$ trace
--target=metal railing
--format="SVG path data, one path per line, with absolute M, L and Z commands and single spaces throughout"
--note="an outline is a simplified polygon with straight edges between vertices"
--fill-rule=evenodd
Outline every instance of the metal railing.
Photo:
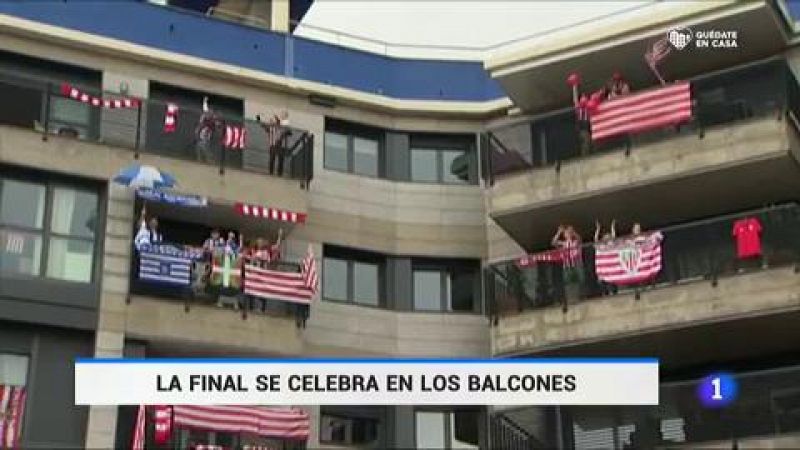
M 730 442 L 735 449 L 738 442 L 750 438 L 771 438 L 784 434 L 800 432 L 800 366 L 737 374 L 733 376 L 738 385 L 738 398 L 724 408 L 709 408 L 702 405 L 697 393 L 700 380 L 695 380 L 661 384 L 658 406 L 626 407 L 564 407 L 565 433 L 570 433 L 574 448 L 669 448 L 676 445 L 689 445 L 701 446 L 711 443 Z
M 535 450 L 548 448 L 534 436 L 515 423 L 514 421 L 502 413 L 497 413 L 491 416 L 489 423 L 489 431 L 490 449 L 515 450 Z
M 680 135 L 695 134 L 701 140 L 707 128 L 760 118 L 771 117 L 781 121 L 787 111 L 797 112 L 797 82 L 784 60 L 769 60 L 691 79 L 693 118 L 691 122 L 679 127 L 670 127 L 637 134 L 608 139 L 598 143 L 593 143 L 588 132 L 580 128 L 575 112 L 571 107 L 488 131 L 485 140 L 488 157 L 484 156 L 490 185 L 497 177 L 533 169 L 551 167 L 559 170 L 564 161 L 583 159 L 613 151 L 626 151 L 626 155 L 638 151 L 637 147 L 660 141 L 668 140 Z
M 516 314 L 523 311 L 559 306 L 565 311 L 574 303 L 631 292 L 637 301 L 643 291 L 699 280 L 706 280 L 716 286 L 718 278 L 783 266 L 794 266 L 796 271 L 800 266 L 800 205 L 788 204 L 659 229 L 663 236 L 661 244 L 661 269 L 655 277 L 643 283 L 620 287 L 599 280 L 596 272 L 595 255 L 596 243 L 582 244 L 575 267 L 565 267 L 562 262 L 544 261 L 528 266 L 520 264 L 518 260 L 497 263 L 489 267 L 487 273 L 487 300 L 490 306 L 490 316 L 495 317 Z M 762 228 L 760 239 L 761 253 L 759 257 L 742 259 L 738 256 L 736 238 L 732 235 L 735 221 L 751 217 L 758 219 Z
M 0 91 L 7 100 L 0 105 L 0 125 L 11 125 L 30 128 L 42 133 L 44 141 L 52 134 L 132 149 L 137 159 L 140 152 L 197 162 L 218 167 L 221 175 L 227 169 L 235 169 L 300 181 L 302 188 L 307 188 L 313 175 L 313 135 L 305 130 L 284 126 L 280 144 L 272 150 L 269 144 L 269 137 L 263 125 L 257 121 L 220 113 L 213 121 L 210 133 L 200 134 L 198 125 L 203 112 L 180 104 L 175 129 L 169 133 L 164 127 L 167 102 L 151 99 L 141 99 L 137 107 L 113 109 L 93 106 L 67 97 L 61 91 L 61 83 L 39 80 L 3 73 L 0 77 Z M 244 149 L 231 149 L 224 146 L 225 128 L 228 124 L 246 130 Z M 82 92 L 106 99 L 120 99 L 120 95 L 83 87 L 78 87 Z
M 289 303 L 281 300 L 254 297 L 243 293 L 243 285 L 229 288 L 224 288 L 211 282 L 211 273 L 212 267 L 209 258 L 194 260 L 191 264 L 190 276 L 191 284 L 187 286 L 180 286 L 149 282 L 138 277 L 139 257 L 134 255 L 131 259 L 130 276 L 130 294 L 184 302 L 184 312 L 189 313 L 193 306 L 213 306 L 229 308 L 239 313 L 244 321 L 252 313 L 274 316 L 294 316 L 299 327 L 303 327 L 308 316 L 308 310 L 307 306 Z M 289 273 L 301 273 L 301 264 L 290 261 L 277 261 L 265 266 L 271 270 Z M 127 302 L 131 302 L 130 295 Z M 179 243 L 176 247 L 181 248 Z

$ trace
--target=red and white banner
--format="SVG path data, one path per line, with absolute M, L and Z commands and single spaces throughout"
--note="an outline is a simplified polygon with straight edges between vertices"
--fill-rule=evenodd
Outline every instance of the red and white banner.
M 138 108 L 140 105 L 140 100 L 135 98 L 107 99 L 90 95 L 67 83 L 63 83 L 61 86 L 61 93 L 65 96 L 77 101 L 88 104 L 95 107 L 101 107 L 109 109 L 134 108 Z
M 645 91 L 626 95 L 602 102 L 590 116 L 592 140 L 599 140 L 610 137 L 636 133 L 686 122 L 692 119 L 691 102 L 691 91 L 689 82 L 681 82 Z
M 172 430 L 172 410 L 170 406 L 164 405 L 158 405 L 153 407 L 154 427 L 154 441 L 156 445 L 163 445 L 170 441 Z
M 180 427 L 226 433 L 246 433 L 266 437 L 296 440 L 304 440 L 308 439 L 310 422 L 308 414 L 304 410 L 294 409 L 266 408 L 255 406 L 226 406 L 174 405 L 173 410 L 173 423 L 176 428 Z
M 315 292 L 314 288 L 306 286 L 307 277 L 305 272 L 288 272 L 261 268 L 252 264 L 245 264 L 244 275 L 244 293 L 253 296 L 273 300 L 279 300 L 306 305 L 310 304 Z
M 595 258 L 596 273 L 599 280 L 616 285 L 627 285 L 645 282 L 654 279 L 662 269 L 662 262 L 661 243 L 664 237 L 659 231 L 641 236 L 620 239 L 608 244 L 596 245 Z
M 165 112 L 164 125 L 163 129 L 164 133 L 172 133 L 176 131 L 177 121 L 177 117 L 179 110 L 179 106 L 174 103 L 167 103 Z
M 226 148 L 233 149 L 244 149 L 246 145 L 246 137 L 247 133 L 245 127 L 241 126 L 227 125 L 225 127 L 225 133 L 223 143 Z
M 0 449 L 8 449 L 13 450 L 19 448 L 20 436 L 25 407 L 26 391 L 25 386 L 18 386 L 0 385 Z
M 531 267 L 539 263 L 559 263 L 563 262 L 565 255 L 565 249 L 554 249 L 526 255 L 519 258 L 516 262 L 517 266 L 524 268 L 527 267 Z
M 131 445 L 131 450 L 144 450 L 146 437 L 146 406 L 141 404 L 138 408 Z
M 307 215 L 303 213 L 300 213 L 262 206 L 252 205 L 242 203 L 238 203 L 234 206 L 238 213 L 248 216 L 260 217 L 265 219 L 288 222 L 295 223 L 305 223 Z

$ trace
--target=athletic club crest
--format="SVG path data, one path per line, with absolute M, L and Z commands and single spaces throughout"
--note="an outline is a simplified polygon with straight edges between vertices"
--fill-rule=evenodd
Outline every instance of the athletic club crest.
M 638 268 L 640 264 L 640 259 L 641 253 L 638 247 L 630 244 L 629 245 L 619 250 L 619 258 L 620 266 L 629 274 L 634 274 L 638 272 Z
M 676 28 L 669 31 L 668 35 L 668 39 L 671 45 L 677 50 L 683 50 L 692 40 L 692 32 L 687 28 Z

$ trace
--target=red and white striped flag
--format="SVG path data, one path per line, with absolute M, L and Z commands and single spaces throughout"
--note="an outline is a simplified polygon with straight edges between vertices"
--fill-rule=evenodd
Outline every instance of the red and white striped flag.
M 246 145 L 246 130 L 244 126 L 226 125 L 224 139 L 223 143 L 226 148 L 235 149 L 244 149 Z
M 170 441 L 172 431 L 171 427 L 172 423 L 172 407 L 165 405 L 158 405 L 153 407 L 154 413 L 154 443 L 157 445 L 163 445 Z
M 305 411 L 294 409 L 268 408 L 256 406 L 220 406 L 182 405 L 174 405 L 174 427 L 179 428 L 186 428 L 227 433 L 245 433 L 266 437 L 295 440 L 304 440 L 308 438 L 310 425 L 309 416 Z
M 137 413 L 131 447 L 131 450 L 144 450 L 146 435 L 146 405 L 140 405 Z
M 303 261 L 303 271 L 305 287 L 315 293 L 317 292 L 318 284 L 318 274 L 316 262 L 311 244 L 308 247 L 307 255 Z
M 23 417 L 25 408 L 26 390 L 24 386 L 20 386 L 0 385 L 0 449 L 17 449 L 19 445 Z
M 647 235 L 630 238 L 624 238 L 608 244 L 596 245 L 595 258 L 596 273 L 599 280 L 616 285 L 627 285 L 645 282 L 654 279 L 662 269 L 661 244 L 663 236 L 659 231 Z
M 619 97 L 601 103 L 590 117 L 592 140 L 599 140 L 610 137 L 636 133 L 678 124 L 690 121 L 692 116 L 691 103 L 691 91 L 689 82 L 682 82 Z
M 310 304 L 314 291 L 306 286 L 305 272 L 288 272 L 263 268 L 247 263 L 244 270 L 244 292 L 249 295 L 270 300 L 279 300 L 302 304 Z

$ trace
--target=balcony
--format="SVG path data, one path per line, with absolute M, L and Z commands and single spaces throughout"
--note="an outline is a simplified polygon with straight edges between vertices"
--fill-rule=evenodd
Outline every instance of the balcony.
M 488 298 L 497 318 L 492 341 L 494 354 L 550 353 L 620 354 L 646 354 L 661 357 L 663 367 L 679 364 L 701 363 L 704 355 L 740 357 L 744 354 L 758 354 L 759 348 L 783 348 L 800 338 L 790 323 L 800 315 L 800 205 L 789 204 L 669 227 L 661 228 L 660 262 L 652 276 L 635 279 L 634 274 L 645 274 L 645 263 L 625 264 L 626 250 L 614 254 L 619 264 L 610 269 L 632 277 L 614 281 L 605 271 L 601 282 L 596 262 L 597 248 L 607 250 L 606 243 L 582 246 L 574 269 L 566 270 L 553 251 L 541 252 L 516 260 L 490 266 Z M 734 229 L 744 218 L 756 218 L 761 225 L 760 253 L 741 253 Z M 724 346 L 708 343 L 701 333 L 712 333 L 714 342 L 730 342 Z M 744 343 L 751 333 L 762 333 L 758 343 Z M 650 255 L 645 247 L 610 247 L 636 249 L 634 255 Z M 697 350 L 710 346 L 707 353 Z M 628 238 L 618 238 L 617 245 Z
M 216 352 L 223 348 L 239 352 L 263 352 L 279 354 L 296 354 L 302 351 L 301 329 L 305 326 L 313 293 L 298 287 L 298 282 L 302 280 L 301 261 L 307 250 L 306 243 L 295 241 L 292 236 L 295 227 L 303 226 L 302 221 L 292 222 L 290 217 L 270 219 L 247 214 L 238 206 L 227 201 L 210 198 L 205 206 L 190 206 L 154 200 L 148 197 L 146 202 L 139 197 L 132 208 L 138 213 L 145 204 L 148 219 L 156 216 L 164 242 L 156 246 L 136 245 L 130 260 L 125 328 L 128 335 L 157 343 L 168 348 L 176 343 L 184 343 L 199 351 Z M 203 247 L 214 230 L 219 230 L 220 241 L 209 249 Z M 234 233 L 231 248 L 226 241 L 229 232 Z M 261 249 L 256 256 L 250 252 L 256 243 Z M 251 265 L 257 266 L 259 270 L 251 271 Z
M 552 230 L 560 223 L 572 223 L 584 229 L 591 229 L 595 219 L 606 220 L 613 218 L 646 223 L 651 228 L 665 225 L 664 219 L 673 222 L 794 199 L 800 188 L 797 139 L 798 84 L 782 60 L 769 60 L 691 80 L 693 121 L 678 128 L 658 129 L 634 135 L 607 139 L 588 147 L 577 130 L 574 110 L 570 109 L 492 130 L 487 137 L 490 158 L 486 158 L 494 181 L 489 193 L 489 214 L 514 240 L 528 250 L 548 241 Z M 745 178 L 753 183 L 740 183 Z
M 91 106 L 92 98 L 111 101 L 123 99 L 119 94 L 104 93 L 79 86 L 70 85 L 78 93 L 78 100 L 72 98 L 61 84 L 3 73 L 0 77 L 0 93 L 7 99 L 0 108 L 0 124 L 32 129 L 42 134 L 42 139 L 46 140 L 52 135 L 88 142 L 104 144 L 130 150 L 135 158 L 145 155 L 195 162 L 218 170 L 221 175 L 231 169 L 292 181 L 302 188 L 307 187 L 313 175 L 313 135 L 303 130 L 284 126 L 280 146 L 284 156 L 282 168 L 277 157 L 271 167 L 267 133 L 261 124 L 253 120 L 219 114 L 212 118 L 209 134 L 201 137 L 197 130 L 203 112 L 180 105 L 174 131 L 167 131 L 165 124 L 167 104 L 156 100 L 136 99 L 134 103 L 117 107 Z M 246 131 L 246 137 L 235 146 L 225 144 L 227 129 Z M 85 102 L 79 99 L 85 94 Z
M 628 11 L 576 24 L 509 45 L 494 52 L 484 65 L 493 78 L 498 81 L 515 104 L 525 111 L 537 113 L 554 109 L 571 102 L 570 91 L 564 82 L 568 73 L 578 71 L 587 80 L 594 80 L 590 89 L 597 89 L 615 70 L 623 70 L 631 86 L 645 86 L 657 81 L 643 60 L 645 51 L 675 27 L 685 27 L 697 32 L 711 30 L 738 32 L 738 47 L 734 49 L 702 48 L 689 47 L 671 53 L 663 65 L 670 80 L 684 80 L 698 75 L 777 54 L 786 46 L 786 26 L 772 0 L 764 0 L 743 2 L 732 0 L 724 1 L 683 3 L 665 2 L 650 2 L 632 6 Z
M 632 448 L 651 448 L 655 449 L 684 448 L 796 448 L 800 431 L 800 392 L 796 384 L 800 376 L 800 366 L 786 366 L 778 368 L 738 373 L 733 376 L 739 387 L 739 394 L 735 402 L 724 408 L 703 408 L 697 397 L 699 378 L 661 383 L 658 406 L 632 407 L 563 407 L 560 412 L 563 434 L 559 448 L 589 449 L 598 448 L 621 450 Z M 549 414 L 545 408 L 530 407 L 496 414 L 491 418 L 493 427 L 500 423 L 513 422 L 522 435 L 543 434 L 537 428 Z

